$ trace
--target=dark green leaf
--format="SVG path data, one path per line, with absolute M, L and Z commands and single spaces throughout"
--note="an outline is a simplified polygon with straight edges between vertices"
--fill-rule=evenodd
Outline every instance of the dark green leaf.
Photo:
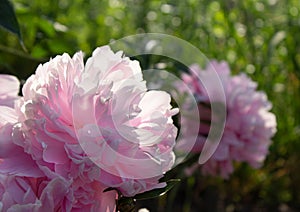
M 164 195 L 166 193 L 178 183 L 181 181 L 178 179 L 172 179 L 167 182 L 167 186 L 163 188 L 156 189 L 139 194 L 135 195 L 133 198 L 137 200 L 140 200 L 154 198 Z
M 117 191 L 117 189 L 112 187 L 109 187 L 105 189 L 104 188 L 103 193 L 110 191 L 114 191 L 113 190 Z

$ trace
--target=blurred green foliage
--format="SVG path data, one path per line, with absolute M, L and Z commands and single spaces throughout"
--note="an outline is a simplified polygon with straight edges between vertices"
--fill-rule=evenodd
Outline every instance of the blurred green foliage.
M 23 37 L 28 53 L 24 52 L 18 41 L 17 37 L 6 31 L 0 31 L 0 72 L 13 74 L 24 80 L 34 72 L 38 64 L 46 61 L 51 57 L 66 52 L 73 54 L 80 49 L 89 55 L 96 46 L 108 44 L 111 40 L 138 33 L 149 32 L 167 33 L 188 41 L 197 47 L 209 58 L 215 58 L 219 60 L 226 60 L 230 65 L 234 73 L 245 72 L 254 80 L 258 82 L 259 89 L 265 91 L 273 104 L 273 111 L 277 116 L 278 130 L 265 165 L 259 170 L 254 170 L 243 164 L 237 164 L 237 170 L 230 180 L 225 181 L 220 179 L 195 176 L 184 179 L 180 186 L 176 186 L 168 195 L 150 202 L 140 202 L 141 206 L 145 205 L 155 211 L 198 211 L 198 209 L 210 210 L 242 211 L 300 209 L 300 150 L 300 4 L 299 0 L 230 0 L 226 1 L 198 0 L 175 0 L 171 1 L 139 0 L 106 0 L 102 1 L 94 0 L 45 0 L 41 1 L 29 0 L 13 0 Z

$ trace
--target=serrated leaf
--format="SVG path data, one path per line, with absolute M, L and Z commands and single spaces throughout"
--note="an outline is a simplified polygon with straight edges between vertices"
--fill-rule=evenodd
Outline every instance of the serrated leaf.
M 22 38 L 21 33 L 17 19 L 12 5 L 8 0 L 0 0 L 0 26 L 1 26 L 8 31 L 9 31 L 15 34 L 19 39 L 22 45 Z
M 154 198 L 164 195 L 166 193 L 171 189 L 178 183 L 180 182 L 180 179 L 172 179 L 166 182 L 167 186 L 163 188 L 156 189 L 139 194 L 135 195 L 133 198 L 137 200 L 140 200 Z

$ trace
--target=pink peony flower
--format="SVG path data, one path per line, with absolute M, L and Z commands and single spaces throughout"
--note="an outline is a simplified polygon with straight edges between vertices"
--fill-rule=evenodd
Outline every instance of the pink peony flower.
M 18 79 L 16 77 L 9 75 L 4 74 L 0 74 L 0 105 L 11 107 L 15 106 L 14 105 L 15 99 L 16 101 L 19 97 L 18 96 L 20 84 Z
M 182 78 L 190 87 L 199 102 L 199 110 L 201 121 L 200 128 L 193 130 L 199 131 L 197 142 L 193 149 L 194 152 L 200 153 L 206 140 L 210 125 L 210 111 L 209 104 L 217 103 L 217 99 L 209 99 L 206 91 L 199 79 L 209 80 L 210 72 L 216 71 L 220 78 L 225 91 L 226 101 L 227 115 L 225 127 L 221 140 L 216 150 L 210 159 L 200 167 L 203 174 L 215 175 L 219 175 L 226 178 L 234 171 L 233 161 L 245 162 L 255 168 L 257 168 L 261 166 L 268 152 L 269 145 L 271 144 L 271 137 L 276 133 L 276 119 L 273 113 L 269 112 L 272 107 L 265 93 L 257 90 L 257 84 L 244 74 L 240 74 L 236 76 L 231 76 L 229 67 L 226 62 L 219 63 L 215 61 L 211 61 L 204 71 L 197 65 L 191 65 L 192 75 L 184 74 Z M 193 120 L 185 120 L 192 127 Z M 213 86 L 213 79 L 211 79 L 212 83 Z
M 3 126 L 0 126 L 0 173 L 18 176 L 37 177 L 44 176 L 36 164 L 32 159 L 31 156 L 25 153 L 23 147 L 18 145 L 18 141 L 16 142 L 12 139 L 13 125 L 12 123 L 8 123 Z M 3 113 L 3 108 L 0 106 L 0 112 Z
M 3 211 L 93 211 L 114 211 L 115 205 L 116 192 L 114 191 L 103 193 L 103 190 L 108 186 L 96 181 L 88 181 L 85 179 L 75 178 L 77 179 L 64 178 L 57 174 L 45 169 L 46 167 L 38 166 L 35 160 L 32 159 L 31 154 L 27 154 L 23 147 L 24 143 L 24 139 L 19 129 L 19 125 L 17 122 L 17 113 L 11 108 L 0 106 L 0 179 L 0 208 L 2 207 Z M 80 173 L 77 166 L 75 171 Z M 51 174 L 47 176 L 50 172 Z
M 158 182 L 165 172 L 171 168 L 174 162 L 173 147 L 175 143 L 176 129 L 170 118 L 178 111 L 170 108 L 170 97 L 167 93 L 159 91 L 147 91 L 138 62 L 122 56 L 122 52 L 113 53 L 108 46 L 95 49 L 92 57 L 88 59 L 86 66 L 84 67 L 82 53 L 77 53 L 71 58 L 66 54 L 57 57 L 38 67 L 36 73 L 29 78 L 24 85 L 22 92 L 24 97 L 19 101 L 17 111 L 19 124 L 15 124 L 12 132 L 14 143 L 23 148 L 26 154 L 30 156 L 45 176 L 50 180 L 60 177 L 72 182 L 70 188 L 76 201 L 71 203 L 73 208 L 90 208 L 100 200 L 106 198 L 109 203 L 116 198 L 116 191 L 111 191 L 104 194 L 103 190 L 108 187 L 113 187 L 121 191 L 123 195 L 129 196 L 166 185 Z
M 69 193 L 69 182 L 67 182 L 62 178 L 56 178 L 51 180 L 51 181 L 44 178 L 38 178 L 20 177 L 11 175 L 9 176 L 0 174 L 0 211 L 17 212 L 29 212 L 33 211 L 37 212 L 50 211 L 70 211 L 70 204 L 66 204 L 71 196 Z
M 171 99 L 167 93 L 160 91 L 147 91 L 145 83 L 142 79 L 141 70 L 137 61 L 131 61 L 127 58 L 121 58 L 121 52 L 114 54 L 108 47 L 100 48 L 95 50 L 92 57 L 87 62 L 85 72 L 83 75 L 82 82 L 77 84 L 79 88 L 76 92 L 73 104 L 73 111 L 80 111 L 75 114 L 83 114 L 74 116 L 79 142 L 91 159 L 103 169 L 101 180 L 113 188 L 117 185 L 124 195 L 131 196 L 135 194 L 156 188 L 165 186 L 164 183 L 158 185 L 158 179 L 162 177 L 162 174 L 171 168 L 174 162 L 173 148 L 176 135 L 176 129 L 172 122 L 171 116 L 175 114 L 178 110 L 172 110 L 170 104 Z M 107 57 L 106 62 L 99 62 L 103 57 Z M 97 76 L 102 80 L 98 81 L 92 80 Z M 86 104 L 79 104 L 84 99 Z

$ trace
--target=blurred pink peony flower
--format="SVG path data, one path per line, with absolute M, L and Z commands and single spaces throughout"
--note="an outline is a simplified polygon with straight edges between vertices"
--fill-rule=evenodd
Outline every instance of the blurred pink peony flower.
M 18 95 L 20 86 L 20 82 L 19 81 L 16 77 L 9 75 L 4 74 L 0 74 L 0 105 L 11 107 L 14 107 L 14 102 L 19 98 Z
M 219 76 L 225 91 L 226 101 L 227 115 L 225 127 L 220 143 L 213 155 L 205 164 L 201 165 L 201 170 L 203 174 L 215 175 L 219 175 L 227 179 L 234 170 L 233 161 L 245 162 L 255 168 L 257 168 L 261 166 L 268 152 L 269 145 L 271 144 L 271 137 L 276 133 L 276 119 L 273 113 L 269 112 L 272 107 L 265 93 L 257 90 L 257 84 L 244 74 L 240 74 L 236 76 L 231 76 L 229 67 L 226 62 L 211 61 L 204 71 L 197 64 L 190 67 L 192 74 L 185 74 L 181 77 L 194 93 L 199 102 L 199 112 L 201 121 L 200 128 L 190 131 L 199 131 L 199 135 L 193 151 L 200 153 L 206 140 L 210 127 L 210 111 L 209 104 L 217 103 L 217 100 L 209 98 L 205 89 L 199 79 L 209 80 L 210 72 L 216 71 Z M 192 127 L 193 120 L 185 120 Z M 211 83 L 213 86 L 213 78 Z
M 71 58 L 66 54 L 58 56 L 46 63 L 39 66 L 35 74 L 30 77 L 23 86 L 23 97 L 17 104 L 18 124 L 15 124 L 12 132 L 14 143 L 23 148 L 26 153 L 31 157 L 45 176 L 50 180 L 61 177 L 71 182 L 70 188 L 76 201 L 71 203 L 74 208 L 91 207 L 97 200 L 106 199 L 109 204 L 116 199 L 116 191 L 102 193 L 105 188 L 113 187 L 121 191 L 123 195 L 129 196 L 166 185 L 158 182 L 165 172 L 171 168 L 174 162 L 173 148 L 177 131 L 170 118 L 178 111 L 171 108 L 170 97 L 167 93 L 158 91 L 147 91 L 138 62 L 122 56 L 122 52 L 113 53 L 108 46 L 95 49 L 92 57 L 88 59 L 85 68 L 83 62 L 82 53 L 77 53 Z

